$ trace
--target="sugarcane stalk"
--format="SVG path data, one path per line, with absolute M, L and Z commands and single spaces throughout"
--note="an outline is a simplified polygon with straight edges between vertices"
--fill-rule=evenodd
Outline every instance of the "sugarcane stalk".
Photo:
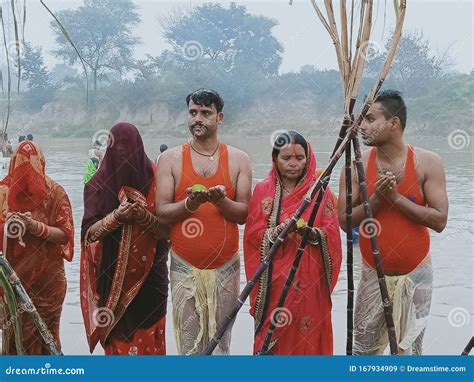
M 345 174 L 346 196 L 346 232 L 347 254 L 346 262 L 347 266 L 347 288 L 348 292 L 347 307 L 347 329 L 346 352 L 347 355 L 352 355 L 353 331 L 354 294 L 353 265 L 353 242 L 352 219 L 352 183 L 351 150 L 351 142 L 348 142 L 346 147 L 345 158 Z
M 256 353 L 263 355 L 268 355 L 269 349 L 280 311 L 283 307 L 290 288 L 292 284 L 301 260 L 303 253 L 308 241 L 310 231 L 314 224 L 325 189 L 327 183 L 325 183 L 319 192 L 315 203 L 313 207 L 304 233 L 288 276 L 285 282 L 284 287 L 280 295 L 277 306 L 271 319 L 261 350 Z
M 398 355 L 398 345 L 393 318 L 392 304 L 388 292 L 380 252 L 376 238 L 377 230 L 369 229 L 370 239 L 380 291 L 384 311 L 385 321 L 387 326 L 389 341 L 391 355 Z M 354 136 L 353 143 L 357 173 L 360 188 L 363 201 L 364 210 L 369 223 L 375 221 L 369 202 L 369 198 L 364 169 L 361 157 L 360 143 L 357 136 Z M 351 229 L 351 227 L 347 227 L 347 229 Z
M 7 132 L 10 117 L 11 109 L 11 72 L 8 45 L 6 39 L 6 33 L 2 6 L 0 3 L 0 19 L 2 27 L 3 35 L 3 40 L 5 52 L 5 57 L 7 65 L 7 106 L 6 117 L 3 129 L 3 133 Z M 2 89 L 3 87 L 3 78 L 2 80 Z
M 406 5 L 406 0 L 401 0 L 400 6 L 397 13 L 397 21 L 393 38 L 386 60 L 379 75 L 379 78 L 366 99 L 358 117 L 348 129 L 342 140 L 338 141 L 337 148 L 333 153 L 327 166 L 318 179 L 306 195 L 302 203 L 289 223 L 277 238 L 270 249 L 269 253 L 264 259 L 239 296 L 232 309 L 224 318 L 216 333 L 202 354 L 210 355 L 222 338 L 225 332 L 243 305 L 248 296 L 262 274 L 272 261 L 275 253 L 294 226 L 314 196 L 321 188 L 323 179 L 328 179 L 338 161 L 344 152 L 348 141 L 350 141 L 360 125 L 373 102 L 387 75 L 393 61 L 400 38 L 404 20 Z M 332 38 L 332 32 L 327 22 L 317 6 L 314 0 L 311 0 L 312 4 Z M 354 99 L 350 102 L 354 103 Z
M 474 346 L 474 337 L 471 337 L 471 338 L 465 348 L 461 354 L 462 355 L 469 355 L 470 352 Z
M 25 353 L 22 344 L 23 344 L 22 337 L 22 329 L 20 324 L 19 315 L 19 311 L 17 307 L 15 296 L 13 289 L 8 280 L 8 278 L 3 268 L 0 268 L 0 284 L 3 290 L 9 316 L 4 318 L 9 320 L 6 321 L 6 328 L 7 330 L 11 325 L 13 328 L 16 352 L 17 355 L 22 355 Z M 6 354 L 5 353 L 6 348 L 9 348 L 9 341 L 10 339 L 8 335 L 3 337 L 3 341 L 5 345 L 2 349 L 2 354 Z M 4 336 L 6 333 L 5 329 L 4 331 Z
M 34 322 L 39 332 L 49 349 L 52 355 L 62 355 L 62 353 L 54 338 L 43 320 L 40 316 L 28 294 L 19 279 L 16 273 L 2 253 L 0 253 L 0 268 L 4 270 L 9 282 L 21 303 L 22 310 L 30 315 Z

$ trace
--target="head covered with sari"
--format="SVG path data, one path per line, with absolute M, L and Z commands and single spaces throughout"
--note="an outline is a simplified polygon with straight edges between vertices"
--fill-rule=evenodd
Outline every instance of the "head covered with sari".
M 38 144 L 31 141 L 22 141 L 11 158 L 8 175 L 0 182 L 0 224 L 4 224 L 9 213 L 23 212 L 30 212 L 33 218 L 51 226 L 61 228 L 66 234 L 68 238 L 68 243 L 64 245 L 54 245 L 48 242 L 49 251 L 56 252 L 56 246 L 64 260 L 72 261 L 73 252 L 73 240 L 74 232 L 71 207 L 69 199 L 63 188 L 47 176 L 45 172 L 45 158 Z M 26 238 L 39 244 L 44 244 L 42 240 L 26 233 Z
M 166 312 L 166 306 L 161 306 L 162 298 L 166 301 L 167 289 L 167 274 L 161 263 L 154 262 L 156 252 L 160 246 L 151 234 L 144 234 L 138 225 L 126 224 L 94 243 L 87 243 L 87 232 L 92 225 L 105 217 L 125 201 L 134 202 L 138 201 L 146 206 L 151 213 L 155 214 L 155 166 L 145 153 L 143 142 L 137 128 L 129 123 L 117 123 L 110 131 L 106 153 L 99 168 L 84 188 L 84 215 L 81 228 L 82 249 L 81 262 L 81 303 L 87 335 L 91 351 L 100 339 L 103 346 L 112 331 L 125 340 L 140 326 L 149 324 L 146 318 L 153 321 L 156 315 L 162 317 Z M 145 295 L 143 286 L 152 268 L 159 267 L 162 279 L 156 281 L 159 286 L 152 285 L 147 289 L 147 293 L 153 290 L 154 296 L 148 296 L 149 304 L 136 304 L 131 300 L 136 300 Z M 97 318 L 104 308 L 112 313 L 112 320 L 103 326 Z M 154 302 L 159 298 L 160 306 L 157 310 Z M 126 312 L 127 319 L 120 321 Z M 134 308 L 126 311 L 129 305 Z M 151 315 L 150 309 L 154 309 Z
M 249 212 L 244 234 L 244 251 L 247 279 L 250 279 L 269 252 L 271 247 L 270 237 L 274 238 L 281 230 L 277 226 L 294 215 L 308 191 L 317 179 L 317 162 L 311 146 L 300 134 L 291 131 L 282 133 L 275 141 L 272 152 L 272 167 L 266 178 L 256 185 L 249 204 Z M 315 289 L 314 293 L 322 293 L 328 298 L 321 301 L 312 301 L 312 308 L 305 304 L 304 295 L 295 288 L 291 288 L 284 306 L 293 312 L 293 326 L 276 327 L 274 338 L 279 338 L 284 331 L 287 338 L 294 331 L 298 331 L 298 320 L 304 317 L 317 316 L 322 313 L 315 312 L 320 308 L 330 306 L 330 294 L 337 280 L 342 256 L 338 222 L 334 207 L 334 197 L 330 189 L 326 186 L 313 226 L 319 230 L 322 244 L 318 246 L 307 244 L 295 278 L 297 285 L 311 285 Z M 255 352 L 260 349 L 271 319 L 271 312 L 277 307 L 277 302 L 301 241 L 300 234 L 291 232 L 276 253 L 274 260 L 259 279 L 258 283 L 251 293 L 251 312 L 255 320 Z M 296 180 L 296 184 L 289 194 L 284 196 L 281 173 L 278 167 L 278 157 L 283 148 L 299 144 L 299 153 L 304 152 L 306 160 L 302 173 Z M 307 222 L 317 198 L 317 194 L 301 216 Z M 279 341 L 281 354 L 291 354 L 289 349 L 286 353 L 283 349 L 285 341 Z M 296 354 L 303 354 L 304 351 L 295 350 Z M 288 347 L 292 342 L 290 338 Z
M 74 241 L 74 231 L 72 211 L 69 199 L 63 188 L 45 174 L 45 159 L 38 145 L 31 141 L 22 141 L 15 151 L 11 160 L 8 174 L 0 183 L 0 248 L 4 249 L 4 254 L 15 271 L 49 330 L 58 344 L 60 344 L 59 331 L 60 316 L 66 292 L 66 281 L 64 267 L 64 260 L 71 261 L 73 257 Z M 12 233 L 6 223 L 10 214 L 30 212 L 32 218 L 48 226 L 60 229 L 67 235 L 66 244 L 59 244 L 43 239 L 25 231 L 22 238 L 24 245 L 20 243 L 18 236 L 7 234 Z M 23 347 L 28 354 L 50 354 L 31 318 L 24 314 L 21 318 L 23 337 Z M 4 340 L 9 337 L 8 346 L 12 347 L 12 332 L 4 334 Z M 10 349 L 3 349 L 8 354 L 12 354 Z
M 47 186 L 45 170 L 45 159 L 38 145 L 30 141 L 23 141 L 18 147 L 11 159 L 8 175 L 1 181 L 0 186 L 8 186 L 8 204 L 9 212 L 25 212 L 33 210 L 46 198 L 46 190 Z

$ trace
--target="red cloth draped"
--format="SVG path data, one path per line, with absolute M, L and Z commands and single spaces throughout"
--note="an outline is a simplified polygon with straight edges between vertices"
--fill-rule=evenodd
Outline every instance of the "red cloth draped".
M 153 329 L 166 314 L 168 283 L 167 262 L 168 246 L 167 240 L 163 239 L 157 241 L 153 235 L 137 224 L 127 224 L 112 232 L 97 242 L 86 243 L 85 238 L 90 227 L 118 207 L 126 198 L 143 203 L 151 213 L 155 214 L 156 172 L 154 164 L 145 153 L 142 139 L 136 127 L 127 123 L 117 123 L 110 131 L 110 139 L 105 156 L 99 169 L 85 186 L 84 193 L 84 215 L 81 228 L 81 305 L 89 347 L 92 352 L 99 341 L 109 354 L 118 354 L 119 348 L 130 347 L 137 349 L 138 354 L 147 354 L 146 347 L 136 345 L 135 341 L 142 340 L 141 334 L 147 331 L 158 338 L 160 331 Z M 149 347 L 157 350 L 160 355 L 161 345 Z
M 133 336 L 132 340 L 129 342 L 123 342 L 111 337 L 110 344 L 104 348 L 105 355 L 166 355 L 165 332 L 165 327 L 166 317 L 163 317 L 154 325 L 150 328 L 146 329 L 138 329 Z
M 335 212 L 333 195 L 328 187 L 323 196 L 314 226 L 319 228 L 326 234 L 329 253 L 332 264 L 332 273 L 329 290 L 320 247 L 308 244 L 302 256 L 300 264 L 290 289 L 281 315 L 282 321 L 275 329 L 272 340 L 277 340 L 271 353 L 284 355 L 295 354 L 333 354 L 333 341 L 331 315 L 331 300 L 330 295 L 337 281 L 342 257 L 341 243 L 338 220 Z M 256 186 L 249 204 L 249 211 L 244 236 L 244 252 L 246 273 L 248 281 L 260 265 L 260 248 L 263 237 L 267 229 L 278 179 L 277 171 L 274 165 L 267 177 Z M 270 323 L 272 312 L 277 306 L 279 298 L 297 251 L 301 236 L 297 233 L 291 233 L 275 255 L 271 269 L 271 282 L 267 294 L 264 318 L 259 330 L 255 335 L 254 352 L 260 350 Z M 304 177 L 291 193 L 282 200 L 278 224 L 293 216 L 311 185 L 316 181 L 316 158 L 308 144 L 309 160 Z M 258 282 L 250 295 L 251 307 L 250 313 L 254 316 L 259 284 Z M 301 216 L 308 221 L 316 197 Z
M 12 157 L 8 175 L 0 182 L 0 248 L 4 248 L 4 228 L 7 214 L 15 212 L 31 212 L 33 218 L 50 226 L 59 228 L 67 235 L 68 241 L 65 245 L 53 244 L 28 233 L 23 236 L 25 247 L 19 245 L 17 238 L 8 238 L 6 257 L 15 270 L 32 301 L 59 345 L 59 322 L 66 291 L 66 281 L 64 269 L 64 259 L 71 261 L 73 257 L 74 233 L 72 211 L 69 199 L 63 188 L 58 184 L 45 175 L 45 160 L 38 146 L 29 140 L 21 143 Z M 48 348 L 43 342 L 40 335 L 28 314 L 24 313 L 21 319 L 23 334 L 23 345 L 27 354 L 49 354 Z M 14 352 L 14 344 L 12 339 L 6 353 L 10 354 Z M 10 336 L 14 333 L 10 330 L 6 335 Z

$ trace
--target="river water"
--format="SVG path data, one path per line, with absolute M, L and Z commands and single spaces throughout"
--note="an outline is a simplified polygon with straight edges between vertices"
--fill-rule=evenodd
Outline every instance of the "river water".
M 406 139 L 412 144 L 435 151 L 442 156 L 445 164 L 450 207 L 447 227 L 441 234 L 431 232 L 431 252 L 434 269 L 434 293 L 429 321 L 424 343 L 424 354 L 460 354 L 473 332 L 473 274 L 474 212 L 472 191 L 474 187 L 473 164 L 474 160 L 472 146 L 465 142 L 462 147 L 451 144 L 447 138 L 424 138 Z M 79 299 L 79 264 L 80 256 L 79 235 L 83 209 L 83 187 L 82 178 L 85 167 L 85 161 L 90 141 L 86 139 L 39 139 L 47 160 L 46 170 L 48 175 L 63 186 L 71 199 L 76 229 L 75 240 L 75 257 L 71 263 L 66 263 L 68 286 L 61 323 L 61 335 L 64 354 L 89 354 L 83 325 Z M 271 135 L 258 137 L 236 136 L 222 136 L 221 140 L 246 151 L 252 159 L 254 184 L 265 177 L 270 168 Z M 333 296 L 334 354 L 345 354 L 347 282 L 344 258 L 341 272 Z M 253 323 L 249 313 L 248 300 L 237 316 L 233 331 L 232 354 L 252 354 Z M 316 152 L 319 168 L 326 164 L 334 143 L 334 137 L 307 137 Z M 149 158 L 156 158 L 160 143 L 167 143 L 170 147 L 182 143 L 184 139 L 172 138 L 160 139 L 146 137 L 144 141 Z M 171 315 L 171 307 L 169 302 L 166 332 L 168 354 L 176 354 Z M 332 189 L 336 192 L 343 158 L 335 170 L 331 182 Z M 355 280 L 357 288 L 360 268 L 360 255 L 356 247 L 355 262 Z M 241 288 L 246 284 L 242 261 Z M 104 354 L 99 345 L 94 354 Z

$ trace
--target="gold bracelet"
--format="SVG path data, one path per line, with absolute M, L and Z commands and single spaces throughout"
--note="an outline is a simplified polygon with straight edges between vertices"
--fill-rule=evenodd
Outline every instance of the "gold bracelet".
M 187 203 L 189 199 L 189 197 L 186 197 L 185 201 L 184 202 L 184 206 L 186 210 L 190 213 L 192 213 L 196 212 L 198 208 L 197 208 L 194 210 L 193 210 L 188 207 Z

